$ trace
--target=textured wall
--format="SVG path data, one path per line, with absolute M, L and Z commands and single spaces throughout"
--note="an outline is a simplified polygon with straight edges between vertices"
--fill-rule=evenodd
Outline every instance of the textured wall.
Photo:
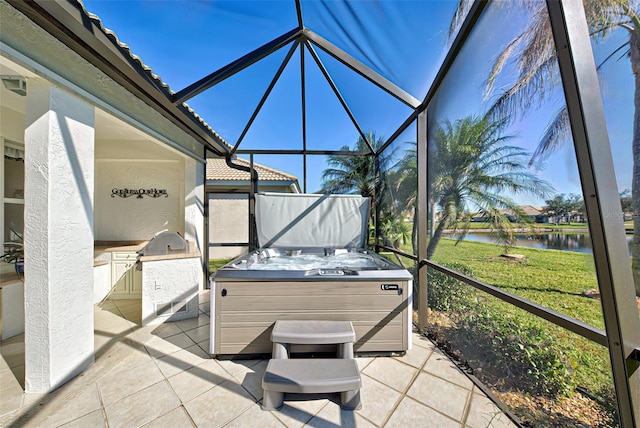
M 94 108 L 66 91 L 50 85 L 42 79 L 33 79 L 29 84 L 25 139 L 26 158 L 25 163 L 25 288 L 25 350 L 26 392 L 46 392 L 67 381 L 93 362 L 93 215 L 94 171 Z
M 24 127 L 25 119 L 24 114 L 0 105 L 0 136 L 4 137 L 17 142 L 24 142 Z
M 96 240 L 148 240 L 158 233 L 165 230 L 177 231 L 184 235 L 184 164 L 178 161 L 110 160 L 96 160 L 95 228 Z M 135 196 L 124 198 L 111 196 L 113 188 L 122 189 L 166 189 L 168 197 L 153 198 L 146 196 L 139 198 Z
M 142 317 L 143 325 L 156 324 L 169 320 L 174 321 L 181 319 L 198 317 L 198 293 L 203 284 L 203 280 L 200 262 L 200 258 L 186 258 L 144 262 L 142 264 L 143 283 L 142 296 Z M 165 307 L 169 308 L 172 302 L 186 302 L 188 309 L 184 312 L 173 312 L 179 307 L 174 305 L 172 309 L 160 316 L 157 315 L 157 309 Z

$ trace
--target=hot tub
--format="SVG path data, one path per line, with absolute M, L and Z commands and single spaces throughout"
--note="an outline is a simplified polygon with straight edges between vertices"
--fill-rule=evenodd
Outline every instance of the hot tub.
M 359 354 L 400 354 L 411 348 L 412 275 L 408 271 L 365 248 L 369 203 L 368 199 L 357 196 L 268 194 L 256 195 L 256 219 L 259 242 L 265 242 L 267 246 L 236 259 L 219 269 L 211 278 L 211 353 L 220 357 L 271 353 L 270 332 L 276 320 L 347 320 L 353 323 L 358 338 L 353 350 Z M 324 351 L 321 347 L 298 346 L 291 351 L 307 352 Z

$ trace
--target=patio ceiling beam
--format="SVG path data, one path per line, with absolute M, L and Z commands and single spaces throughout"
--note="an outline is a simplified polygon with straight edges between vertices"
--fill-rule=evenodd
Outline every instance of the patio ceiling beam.
M 375 72 L 365 65 L 347 53 L 308 28 L 304 28 L 302 35 L 309 41 L 355 72 L 408 106 L 414 109 L 421 105 L 420 101 L 382 76 Z
M 172 98 L 173 103 L 177 105 L 182 103 L 232 76 L 241 71 L 293 41 L 302 33 L 297 27 L 284 34 L 263 45 L 249 53 L 226 65 L 174 94 Z
M 142 100 L 201 144 L 221 156 L 229 150 L 226 143 L 202 121 L 193 114 L 187 107 L 181 106 L 176 107 L 170 100 L 170 91 L 147 73 L 140 62 L 133 58 L 128 50 L 118 44 L 111 35 L 106 34 L 96 20 L 90 18 L 80 5 L 74 2 L 57 2 L 42 0 L 26 1 L 8 0 L 7 3 L 97 68 L 134 95 Z
M 318 56 L 311 44 L 306 41 L 304 42 L 320 70 L 347 114 L 360 135 L 365 142 L 372 153 L 376 152 L 354 116 L 339 90 L 333 81 L 326 68 Z
M 291 47 L 269 85 L 262 97 L 253 113 L 242 132 L 233 148 L 231 149 L 230 154 L 233 155 L 237 150 L 243 139 L 268 98 L 284 70 L 289 62 L 299 43 L 299 41 L 295 40 Z

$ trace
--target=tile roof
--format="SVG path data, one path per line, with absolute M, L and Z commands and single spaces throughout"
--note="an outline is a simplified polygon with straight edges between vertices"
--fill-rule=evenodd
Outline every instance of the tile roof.
M 107 37 L 111 42 L 125 54 L 129 56 L 139 66 L 141 71 L 145 73 L 154 83 L 158 89 L 166 94 L 172 95 L 176 92 L 172 90 L 167 83 L 163 81 L 161 77 L 154 73 L 151 67 L 145 64 L 139 56 L 133 53 L 128 45 L 120 40 L 115 32 L 104 26 L 99 16 L 92 13 L 87 10 L 82 0 L 75 0 L 83 12 Z M 231 147 L 205 120 L 190 107 L 186 102 L 181 103 L 193 117 L 218 139 L 229 148 Z
M 246 181 L 250 180 L 249 172 L 237 170 L 232 168 L 227 165 L 224 158 L 207 158 L 206 169 L 206 181 Z M 297 177 L 265 166 L 254 163 L 254 167 L 258 174 L 259 180 L 272 181 L 293 181 L 297 182 Z M 250 162 L 244 159 L 236 158 L 233 163 L 244 166 L 249 166 Z
M 524 211 L 525 215 L 531 216 L 535 216 L 543 214 L 542 212 L 542 208 L 529 205 L 523 205 L 519 207 Z

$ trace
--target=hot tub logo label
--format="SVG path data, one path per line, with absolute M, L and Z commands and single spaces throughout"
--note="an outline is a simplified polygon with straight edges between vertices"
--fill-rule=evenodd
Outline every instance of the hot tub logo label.
M 134 189 L 122 188 L 124 189 L 113 188 L 112 190 L 111 197 L 118 196 L 122 198 L 127 198 L 133 196 L 142 199 L 144 195 L 153 198 L 158 198 L 164 196 L 165 198 L 169 196 L 166 189 L 160 189 L 152 188 L 146 189 L 142 188 Z

